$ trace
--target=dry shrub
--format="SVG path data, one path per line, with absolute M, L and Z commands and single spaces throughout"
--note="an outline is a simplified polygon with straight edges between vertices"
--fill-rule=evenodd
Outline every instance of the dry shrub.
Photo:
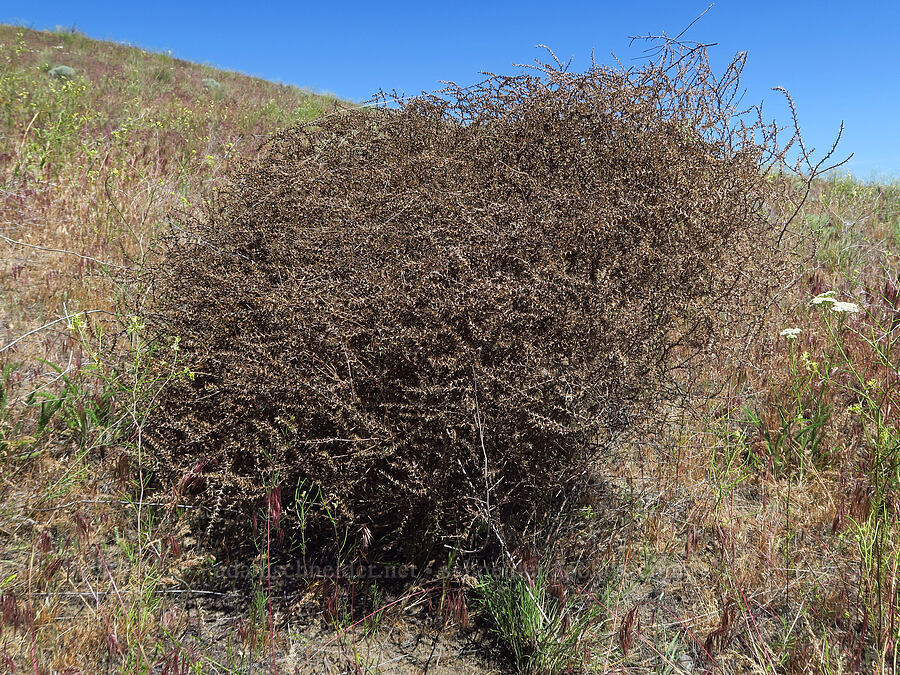
M 208 506 L 216 517 L 259 501 L 273 480 L 289 487 L 304 479 L 317 485 L 345 522 L 379 531 L 396 528 L 411 537 L 464 535 L 478 519 L 522 527 L 526 517 L 588 466 L 590 459 L 660 395 L 674 368 L 707 349 L 714 336 L 744 325 L 749 311 L 774 277 L 779 229 L 766 215 L 775 190 L 765 171 L 782 160 L 773 129 L 733 105 L 743 62 L 739 57 L 720 79 L 711 74 L 704 49 L 668 43 L 651 63 L 627 70 L 596 65 L 577 75 L 555 60 L 511 77 L 492 75 L 472 88 L 454 86 L 399 103 L 342 111 L 271 137 L 264 158 L 238 172 L 200 219 L 186 220 L 162 245 L 160 258 L 147 270 L 153 286 L 151 324 L 165 334 L 179 336 L 197 377 L 175 381 L 158 401 L 145 432 L 160 484 Z

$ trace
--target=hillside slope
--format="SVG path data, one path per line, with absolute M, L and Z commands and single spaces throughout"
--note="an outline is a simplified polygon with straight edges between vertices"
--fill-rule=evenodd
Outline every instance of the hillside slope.
M 203 547 L 175 493 L 166 510 L 147 505 L 139 398 L 157 386 L 146 364 L 154 357 L 179 373 L 179 352 L 147 343 L 140 318 L 122 314 L 122 271 L 137 269 L 156 237 L 211 195 L 239 162 L 252 161 L 272 131 L 330 112 L 339 100 L 71 33 L 0 26 L 0 669 L 18 672 L 231 673 L 265 672 L 478 673 L 544 668 L 547 672 L 686 673 L 807 673 L 896 672 L 900 589 L 900 184 L 869 184 L 838 174 L 815 181 L 785 237 L 807 254 L 793 281 L 774 298 L 756 339 L 739 360 L 713 344 L 713 365 L 692 375 L 702 394 L 683 407 L 653 412 L 596 466 L 588 495 L 548 518 L 547 539 L 500 562 L 466 567 L 457 551 L 441 551 L 418 567 L 368 559 L 354 532 L 340 546 L 316 551 L 304 537 L 294 549 L 269 556 L 282 495 L 274 486 L 254 525 L 255 536 L 240 552 Z M 316 499 L 301 486 L 285 486 L 285 503 L 303 521 Z M 796 180 L 795 205 L 808 187 Z
M 73 32 L 42 32 L 0 25 L 0 209 L 0 235 L 30 245 L 74 251 L 115 265 L 139 255 L 142 246 L 159 230 L 167 213 L 186 207 L 204 191 L 213 188 L 235 159 L 252 157 L 262 139 L 271 132 L 299 120 L 308 120 L 335 106 L 334 98 L 129 47 L 94 40 Z M 89 277 L 95 261 L 18 246 L 12 259 L 6 255 L 0 269 L 2 320 L 0 336 L 7 338 L 64 309 L 108 308 L 108 293 L 97 294 Z M 68 67 L 72 77 L 53 77 Z

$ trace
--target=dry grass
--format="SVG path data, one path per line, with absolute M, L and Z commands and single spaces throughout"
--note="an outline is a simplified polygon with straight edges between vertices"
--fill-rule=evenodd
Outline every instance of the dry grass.
M 867 185 L 836 175 L 818 182 L 797 226 L 818 239 L 818 255 L 770 311 L 763 339 L 745 363 L 723 363 L 708 379 L 724 388 L 702 408 L 686 411 L 611 463 L 611 483 L 640 499 L 635 526 L 642 535 L 622 546 L 627 551 L 643 551 L 646 578 L 633 600 L 645 616 L 656 616 L 660 631 L 643 624 L 651 643 L 672 639 L 698 663 L 716 663 L 726 672 L 895 672 L 897 539 L 897 356 L 892 349 L 897 339 L 897 186 Z M 831 302 L 812 304 L 810 300 L 831 289 L 838 300 L 856 303 L 859 313 L 834 313 Z M 645 663 L 662 659 L 646 646 L 640 650 Z M 779 334 L 786 328 L 802 329 L 795 339 Z
M 315 577 L 315 566 L 360 563 L 360 551 L 338 548 L 315 555 L 312 540 L 280 559 L 265 546 L 277 540 L 278 493 L 273 489 L 247 550 L 213 556 L 197 546 L 182 514 L 158 512 L 142 503 L 144 477 L 129 458 L 141 440 L 124 433 L 142 413 L 134 404 L 134 386 L 153 389 L 144 366 L 155 347 L 144 343 L 142 329 L 116 317 L 121 287 L 115 269 L 138 262 L 172 210 L 187 208 L 218 185 L 236 157 L 252 157 L 263 134 L 329 108 L 330 99 L 68 34 L 49 34 L 0 26 L 0 197 L 2 345 L 75 311 L 105 310 L 56 324 L 2 350 L 3 400 L 0 421 L 0 663 L 17 672 L 244 672 L 253 669 L 308 672 L 416 672 L 438 661 L 452 671 L 491 669 L 464 644 L 488 624 L 483 600 L 513 587 L 521 600 L 507 613 L 559 645 L 586 616 L 591 620 L 559 662 L 598 672 L 643 673 L 729 672 L 806 673 L 896 672 L 898 537 L 897 327 L 900 188 L 836 176 L 818 181 L 788 236 L 807 237 L 817 251 L 768 311 L 760 341 L 748 359 L 730 360 L 726 352 L 701 376 L 709 393 L 703 405 L 661 411 L 598 465 L 593 493 L 563 507 L 534 545 L 513 551 L 519 583 L 489 586 L 500 575 L 466 567 L 460 558 L 428 560 L 412 575 L 381 567 L 407 580 L 378 580 L 347 567 Z M 844 316 L 810 300 L 829 290 L 861 310 Z M 76 68 L 75 80 L 53 80 L 43 70 L 60 63 Z M 460 630 L 455 642 L 435 638 L 444 623 Z M 533 655 L 535 631 L 522 629 L 520 644 Z M 793 342 L 778 334 L 787 327 L 803 330 Z M 214 91 L 202 85 L 209 76 L 223 85 Z M 545 615 L 555 616 L 552 630 L 541 629 Z

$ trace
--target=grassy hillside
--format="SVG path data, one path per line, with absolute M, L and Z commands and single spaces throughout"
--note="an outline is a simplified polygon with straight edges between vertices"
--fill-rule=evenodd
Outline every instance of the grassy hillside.
M 83 255 L 117 265 L 140 256 L 143 245 L 162 225 L 166 213 L 187 206 L 215 184 L 236 158 L 251 157 L 266 134 L 295 121 L 310 119 L 333 107 L 335 99 L 178 60 L 169 56 L 92 40 L 80 34 L 37 32 L 2 25 L 0 29 L 0 159 L 4 197 L 0 210 L 4 236 L 34 246 L 76 250 Z M 23 295 L 4 294 L 4 334 L 8 336 L 63 308 L 109 308 L 109 297 L 94 292 L 90 276 L 98 262 L 83 258 L 40 255 L 21 245 L 3 266 L 4 288 L 20 288 Z M 72 68 L 72 78 L 52 76 L 57 65 Z
M 241 672 L 501 672 L 529 666 L 548 672 L 689 673 L 815 673 L 896 672 L 900 554 L 900 293 L 900 185 L 866 183 L 838 174 L 817 181 L 785 236 L 806 255 L 793 280 L 773 300 L 760 337 L 738 361 L 723 355 L 715 368 L 697 375 L 709 390 L 691 406 L 655 413 L 596 468 L 594 494 L 553 517 L 547 540 L 514 555 L 515 564 L 469 570 L 449 551 L 415 569 L 380 569 L 381 578 L 347 570 L 349 564 L 375 563 L 358 550 L 331 550 L 329 565 L 312 567 L 306 546 L 279 557 L 270 554 L 266 511 L 245 551 L 211 553 L 190 529 L 188 511 L 147 505 L 141 463 L 139 390 L 153 390 L 141 320 L 121 313 L 125 271 L 136 269 L 172 213 L 197 208 L 239 161 L 252 160 L 268 133 L 333 110 L 335 99 L 86 37 L 0 26 L 0 602 L 0 664 L 17 672 L 235 673 Z M 293 506 L 302 510 L 312 497 L 298 490 Z M 163 357 L 179 368 L 177 352 Z

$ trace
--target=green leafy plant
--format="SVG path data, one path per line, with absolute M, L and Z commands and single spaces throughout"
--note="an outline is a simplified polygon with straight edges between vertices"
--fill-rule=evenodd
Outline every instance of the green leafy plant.
M 765 456 L 752 458 L 760 465 L 768 465 L 769 461 L 777 472 L 798 472 L 797 479 L 802 480 L 809 464 L 820 469 L 827 465 L 829 452 L 822 442 L 832 411 L 830 391 L 834 385 L 832 375 L 834 367 L 832 355 L 826 352 L 821 362 L 811 358 L 808 352 L 797 353 L 796 343 L 801 330 L 789 328 L 782 331 L 780 336 L 788 342 L 788 395 L 783 398 L 769 400 L 768 413 L 775 412 L 775 420 L 765 419 L 759 411 L 748 405 L 743 408 L 748 422 L 763 439 L 766 452 Z
M 74 68 L 64 65 L 55 65 L 47 71 L 50 76 L 56 79 L 70 80 L 74 78 L 76 74 Z

